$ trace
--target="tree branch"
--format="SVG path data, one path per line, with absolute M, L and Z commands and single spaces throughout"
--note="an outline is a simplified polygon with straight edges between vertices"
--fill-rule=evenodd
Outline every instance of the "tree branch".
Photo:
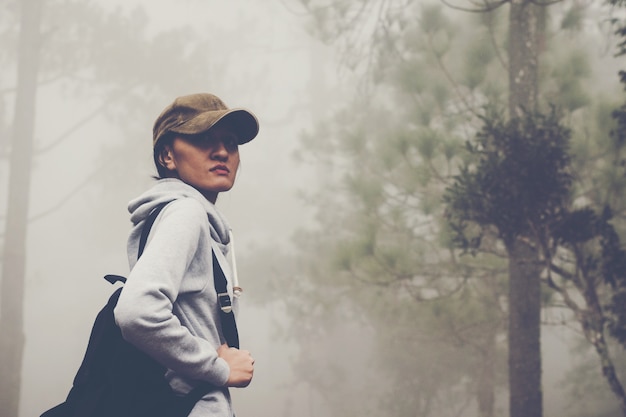
M 435 51 L 432 39 L 432 35 L 428 34 L 428 43 L 432 50 L 438 64 L 445 76 L 451 84 L 453 89 L 458 97 L 461 101 L 466 109 L 474 116 L 479 116 L 477 112 L 473 108 L 470 104 L 465 96 L 460 90 L 459 86 L 453 78 L 449 72 L 444 64 L 442 58 Z
M 440 0 L 444 5 L 450 8 L 461 11 L 473 13 L 482 13 L 492 11 L 496 9 L 509 2 L 511 0 L 501 0 L 491 3 L 486 0 L 484 7 L 468 8 L 463 7 L 454 5 L 448 2 L 448 0 Z
M 103 164 L 93 172 L 85 179 L 54 205 L 40 213 L 33 216 L 29 219 L 29 223 L 34 222 L 52 213 L 60 208 L 70 201 L 69 200 L 87 185 L 103 170 L 107 167 Z
M 110 97 L 103 103 L 93 111 L 80 120 L 75 124 L 54 139 L 48 144 L 40 148 L 35 150 L 35 154 L 41 154 L 49 151 L 57 146 L 65 140 L 72 134 L 97 116 L 109 105 L 113 102 L 122 98 L 130 94 L 134 87 L 130 87 L 122 92 L 123 93 L 116 94 Z

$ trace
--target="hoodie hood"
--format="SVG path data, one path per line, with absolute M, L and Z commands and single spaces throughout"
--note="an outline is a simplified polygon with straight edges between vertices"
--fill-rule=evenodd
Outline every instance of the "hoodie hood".
M 198 190 L 178 179 L 172 178 L 160 179 L 152 188 L 129 202 L 128 209 L 131 215 L 130 219 L 133 225 L 133 230 L 131 233 L 131 240 L 138 239 L 144 221 L 149 215 L 153 209 L 162 204 L 166 204 L 172 201 L 183 198 L 193 198 L 200 202 L 206 211 L 210 225 L 211 236 L 220 246 L 225 254 L 226 248 L 230 240 L 229 235 L 230 226 L 224 217 L 219 213 L 214 204 L 207 200 Z

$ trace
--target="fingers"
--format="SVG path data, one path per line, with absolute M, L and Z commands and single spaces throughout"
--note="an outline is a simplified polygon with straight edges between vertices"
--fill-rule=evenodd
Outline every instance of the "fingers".
M 245 387 L 249 385 L 253 377 L 255 361 L 248 350 L 240 350 L 235 348 L 231 348 L 226 345 L 223 345 L 218 348 L 218 356 L 224 359 L 230 367 L 230 375 L 227 382 L 227 386 L 236 387 Z

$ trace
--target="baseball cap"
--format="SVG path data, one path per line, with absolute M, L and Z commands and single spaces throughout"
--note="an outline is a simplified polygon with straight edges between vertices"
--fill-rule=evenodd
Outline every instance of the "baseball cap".
M 155 146 L 161 137 L 168 132 L 190 135 L 202 133 L 208 130 L 220 121 L 229 121 L 229 125 L 237 136 L 241 145 L 255 138 L 259 130 L 259 124 L 255 115 L 246 109 L 240 108 L 228 108 L 220 98 L 210 93 L 199 93 L 178 97 L 167 107 L 163 111 L 155 121 L 153 129 L 153 146 Z

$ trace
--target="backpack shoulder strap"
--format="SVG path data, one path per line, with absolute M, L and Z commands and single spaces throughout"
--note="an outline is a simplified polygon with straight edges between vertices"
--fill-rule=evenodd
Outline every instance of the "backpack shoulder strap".
M 153 209 L 153 210 L 145 221 L 140 238 L 138 250 L 138 259 L 142 254 L 144 249 L 150 232 L 153 224 L 161 211 L 168 203 L 162 203 Z M 113 274 L 108 274 L 104 276 L 105 280 L 112 284 L 119 282 L 126 283 L 126 278 L 122 276 Z
M 142 254 L 144 249 L 150 232 L 153 224 L 163 208 L 168 204 L 166 203 L 162 203 L 153 209 L 149 216 L 145 221 L 140 238 L 138 252 L 138 259 Z
M 223 333 L 229 346 L 239 349 L 239 337 L 230 297 L 227 291 L 227 282 L 226 278 L 213 249 L 212 250 L 213 274 L 214 280 L 214 284 L 220 306 L 220 316 Z

